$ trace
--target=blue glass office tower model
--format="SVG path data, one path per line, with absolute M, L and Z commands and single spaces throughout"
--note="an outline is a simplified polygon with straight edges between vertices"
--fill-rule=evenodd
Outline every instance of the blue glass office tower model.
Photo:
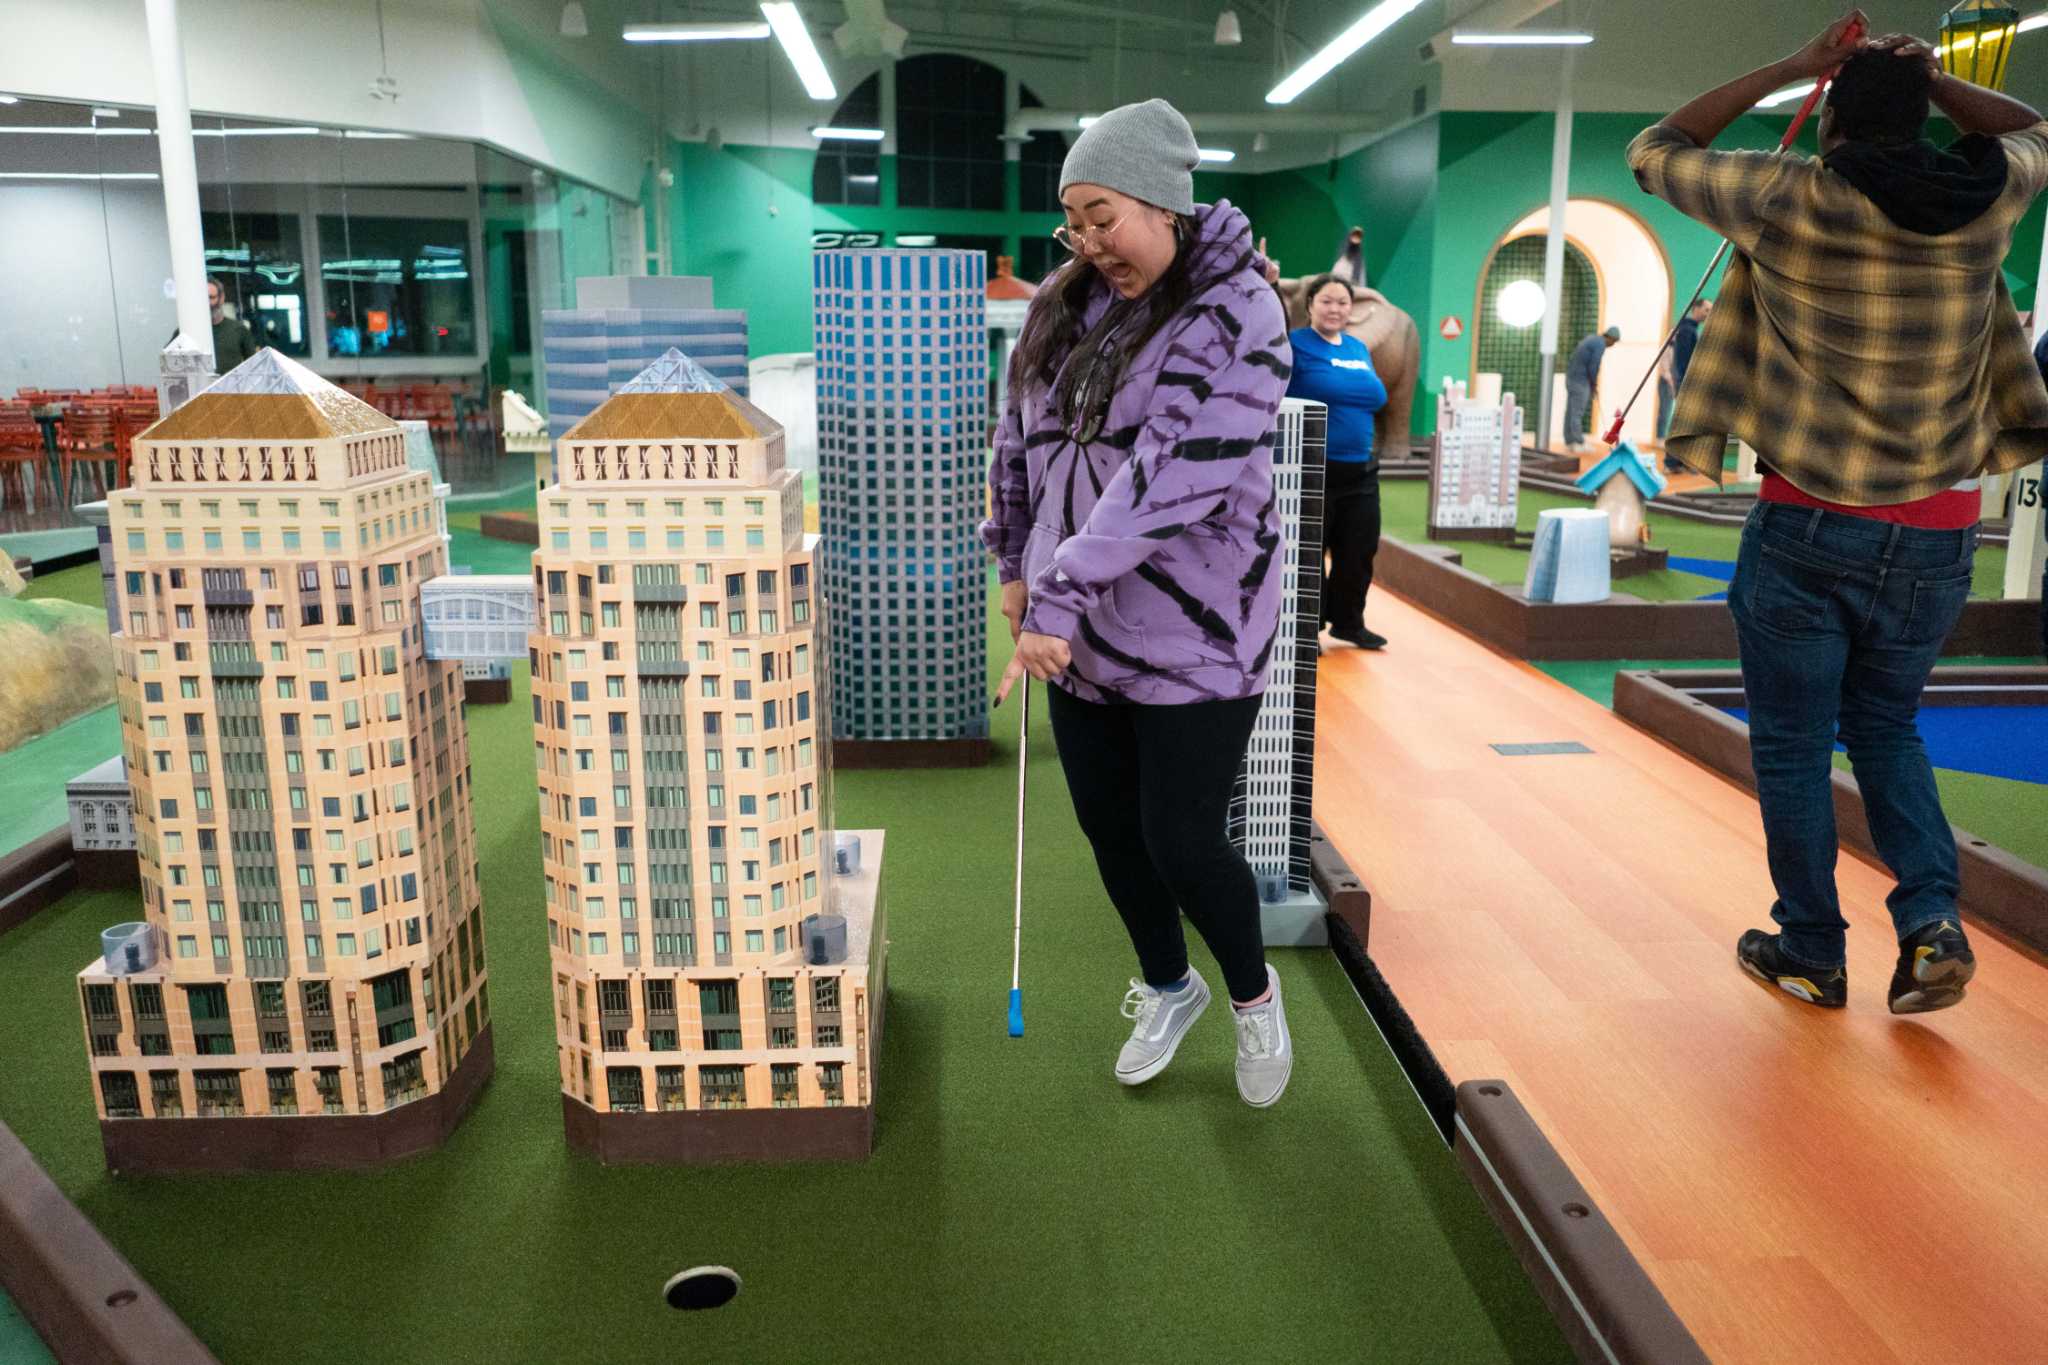
M 833 605 L 830 704 L 837 766 L 968 765 L 988 757 L 986 658 L 987 568 L 977 529 L 983 510 L 989 435 L 985 257 L 979 252 L 948 249 L 823 250 L 814 254 L 820 509 L 820 564 L 826 598 Z

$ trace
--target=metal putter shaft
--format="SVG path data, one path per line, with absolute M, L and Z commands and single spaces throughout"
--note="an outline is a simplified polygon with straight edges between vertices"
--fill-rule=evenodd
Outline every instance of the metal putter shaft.
M 1013 972 L 1008 1001 L 1008 1035 L 1013 1038 L 1023 1036 L 1024 1026 L 1021 987 L 1021 926 L 1024 867 L 1030 680 L 1028 675 L 1021 680 L 1017 815 L 1016 822 L 1016 860 L 1013 917 Z
M 1732 243 L 1724 237 L 1677 321 L 1653 357 L 1648 368 L 1625 404 L 1620 407 L 1603 438 L 1605 444 L 1612 446 L 1618 443 L 1624 421 L 1657 369 L 1665 351 L 1671 347 L 1684 318 L 1701 298 L 1705 289 L 1729 252 Z M 1837 69 L 1822 73 L 1803 101 L 1774 154 L 1782 154 L 1789 148 L 1822 96 Z M 1849 30 L 1845 37 L 1852 42 L 1863 35 L 1860 26 Z

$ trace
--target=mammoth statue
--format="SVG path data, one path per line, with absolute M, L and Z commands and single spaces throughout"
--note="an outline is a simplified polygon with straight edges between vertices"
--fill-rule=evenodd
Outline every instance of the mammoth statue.
M 1329 272 L 1354 284 L 1355 299 L 1346 331 L 1367 345 L 1374 365 L 1388 391 L 1388 400 L 1375 419 L 1375 448 L 1386 458 L 1400 459 L 1410 450 L 1412 413 L 1421 357 L 1419 334 L 1414 320 L 1379 292 L 1365 286 L 1361 227 L 1351 228 Z M 1274 283 L 1286 307 L 1289 327 L 1307 326 L 1306 278 L 1280 278 Z

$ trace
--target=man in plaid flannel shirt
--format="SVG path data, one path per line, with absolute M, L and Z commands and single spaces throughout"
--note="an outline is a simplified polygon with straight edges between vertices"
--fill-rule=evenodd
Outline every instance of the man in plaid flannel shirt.
M 1898 34 L 1863 44 L 1867 22 L 1854 10 L 1795 54 L 1699 97 L 1634 139 L 1627 156 L 1642 188 L 1731 239 L 1735 253 L 1676 402 L 1667 454 L 1719 481 L 1727 436 L 1737 435 L 1759 453 L 1765 479 L 1744 531 L 1729 600 L 1737 627 L 1778 933 L 1749 929 L 1737 945 L 1738 963 L 1754 977 L 1818 1006 L 1846 1004 L 1846 929 L 1834 881 L 1837 841 L 1830 788 L 1832 748 L 1838 737 L 1850 754 L 1879 852 L 1899 883 L 1887 900 L 1900 946 L 1888 996 L 1893 1013 L 1917 1013 L 1958 1003 L 1976 965 L 1955 908 L 1959 880 L 1955 847 L 1915 723 L 1921 690 L 1970 593 L 1982 475 L 2024 466 L 2048 451 L 2048 397 L 2002 278 L 2013 227 L 2048 180 L 2048 123 L 2022 103 L 1943 74 L 1927 44 Z M 1713 138 L 1770 92 L 1839 67 L 1819 122 L 1820 158 L 1708 150 Z M 1921 136 L 1931 101 L 1965 136 L 1944 151 Z

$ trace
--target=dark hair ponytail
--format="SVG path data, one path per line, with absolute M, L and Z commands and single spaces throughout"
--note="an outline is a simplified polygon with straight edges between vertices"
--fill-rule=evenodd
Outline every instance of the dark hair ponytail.
M 1120 341 L 1119 379 L 1123 362 L 1140 350 L 1195 293 L 1191 262 L 1197 248 L 1198 221 L 1189 215 L 1174 215 L 1177 247 L 1173 261 L 1147 291 L 1136 300 L 1114 302 L 1086 336 L 1080 333 L 1080 319 L 1101 275 L 1079 255 L 1071 259 L 1046 281 L 1034 300 L 1012 361 L 1009 383 L 1018 394 L 1059 384 L 1055 405 L 1062 411 L 1071 399 L 1072 375 L 1061 376 L 1068 356 L 1076 350 L 1100 346 L 1112 330 L 1121 329 L 1129 334 Z

